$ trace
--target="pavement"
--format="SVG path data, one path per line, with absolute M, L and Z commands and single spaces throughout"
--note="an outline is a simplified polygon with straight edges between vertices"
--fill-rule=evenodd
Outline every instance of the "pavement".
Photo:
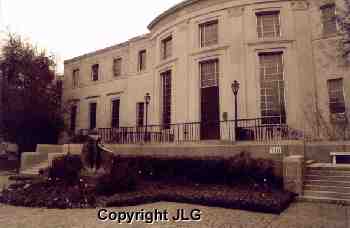
M 190 227 L 207 228 L 350 228 L 350 206 L 345 206 L 333 204 L 298 202 L 293 204 L 286 211 L 279 215 L 250 212 L 241 210 L 236 210 L 213 207 L 208 207 L 186 204 L 161 202 L 150 204 L 133 207 L 113 208 L 108 208 L 108 212 L 142 212 L 153 211 L 157 209 L 161 211 L 166 210 L 169 214 L 169 221 L 165 222 L 155 222 L 152 226 L 143 222 L 135 222 L 131 224 L 119 224 L 115 221 L 98 221 L 98 209 L 83 209 L 67 210 L 45 209 L 37 209 L 9 206 L 0 204 L 0 228 L 86 228 L 90 228 L 99 227 L 103 228 L 126 227 L 136 228 L 153 227 L 162 227 L 173 228 L 177 227 L 184 228 Z M 184 209 L 188 216 L 191 210 L 198 209 L 201 213 L 201 221 L 179 222 L 172 221 L 171 217 L 175 215 L 178 209 Z M 102 217 L 106 216 L 103 212 Z

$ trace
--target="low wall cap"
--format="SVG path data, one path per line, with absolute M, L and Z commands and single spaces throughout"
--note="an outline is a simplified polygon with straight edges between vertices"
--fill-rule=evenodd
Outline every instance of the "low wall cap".
M 88 135 L 94 135 L 92 136 L 98 135 L 98 131 L 95 129 L 91 129 L 93 130 L 89 130 Z

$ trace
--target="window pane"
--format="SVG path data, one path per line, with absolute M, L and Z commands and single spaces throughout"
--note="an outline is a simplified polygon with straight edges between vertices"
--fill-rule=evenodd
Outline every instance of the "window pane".
M 99 68 L 99 64 L 94 64 L 92 67 L 92 79 L 93 81 L 97 81 L 98 79 Z
M 79 80 L 79 71 L 80 73 L 79 69 L 75 69 L 74 71 L 73 69 L 73 73 L 72 80 L 73 88 L 77 88 L 79 85 L 78 86 Z
M 162 54 L 161 58 L 163 59 L 166 59 L 172 56 L 172 38 L 171 36 L 163 40 L 162 41 L 162 51 L 161 56 Z
M 201 84 L 201 88 L 211 87 L 218 86 L 219 66 L 218 61 L 216 58 L 215 60 L 211 60 L 202 62 L 200 64 L 200 68 Z
M 115 100 L 113 101 L 112 102 L 112 120 L 111 122 L 112 128 L 119 128 L 119 121 L 120 105 L 120 100 Z
M 332 34 L 337 32 L 336 20 L 336 16 L 335 12 L 336 8 L 335 9 L 335 4 L 327 4 L 329 5 L 322 6 L 321 9 L 322 18 L 323 32 L 325 34 Z
M 137 102 L 136 111 L 136 118 L 137 126 L 140 127 L 144 126 L 144 103 L 142 102 L 138 103 Z
M 257 29 L 258 37 L 261 38 L 268 38 L 279 37 L 280 35 L 279 13 L 280 12 L 265 12 L 263 13 L 258 13 L 257 16 Z
M 119 76 L 121 75 L 122 59 L 120 58 L 116 59 L 114 59 L 113 62 L 113 70 L 114 76 Z
M 200 37 L 201 47 L 204 47 L 214 45 L 218 43 L 218 22 L 216 19 L 215 21 L 211 21 L 200 25 Z
M 146 50 L 143 50 L 139 52 L 139 71 L 142 71 L 146 69 Z
M 283 68 L 282 53 L 268 53 L 259 55 L 260 65 L 260 73 L 261 101 L 261 114 L 263 118 L 263 124 L 276 124 L 285 123 L 286 118 L 285 117 L 284 87 L 283 72 Z
M 345 102 L 343 90 L 343 80 L 341 79 L 333 79 L 327 81 L 328 87 L 329 101 L 330 113 L 333 114 L 341 114 L 345 113 Z
M 97 103 L 90 103 L 90 129 L 95 129 L 96 127 L 96 115 L 97 107 Z
M 164 129 L 168 129 L 170 128 L 171 120 L 171 71 L 167 71 L 167 72 L 161 74 L 162 82 L 162 112 L 163 110 L 162 117 L 162 121 Z

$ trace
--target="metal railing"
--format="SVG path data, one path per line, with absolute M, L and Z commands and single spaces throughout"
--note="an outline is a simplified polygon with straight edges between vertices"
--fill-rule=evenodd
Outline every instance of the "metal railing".
M 197 122 L 170 124 L 165 126 L 159 125 L 151 125 L 147 126 L 137 127 L 103 128 L 98 129 L 98 132 L 104 142 L 108 143 L 125 144 L 152 143 L 166 143 L 193 142 L 203 140 L 210 140 L 245 141 L 266 141 L 303 139 L 303 133 L 290 128 L 285 124 L 268 123 L 265 118 L 256 118 L 254 119 L 238 119 L 237 137 L 236 137 L 234 120 L 203 123 L 204 122 Z M 89 130 L 81 130 L 80 134 L 87 134 Z

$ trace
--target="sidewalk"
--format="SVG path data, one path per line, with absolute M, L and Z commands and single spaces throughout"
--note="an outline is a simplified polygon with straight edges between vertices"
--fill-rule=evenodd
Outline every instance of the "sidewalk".
M 155 227 L 163 227 L 172 228 L 179 227 L 184 228 L 188 227 L 203 228 L 350 228 L 350 207 L 331 204 L 309 203 L 293 203 L 290 208 L 280 215 L 275 215 L 211 207 L 207 207 L 185 204 L 160 202 L 158 203 L 145 205 L 134 207 L 107 209 L 110 211 L 135 211 L 143 209 L 149 211 L 156 209 L 162 210 L 167 209 L 171 215 L 174 215 L 177 209 L 185 209 L 189 211 L 193 209 L 200 209 L 202 213 L 202 222 L 181 222 L 177 223 L 173 222 L 161 223 L 157 223 L 153 225 L 147 225 L 143 223 L 137 223 L 129 225 L 123 224 L 120 225 L 115 222 L 103 222 L 97 220 L 97 209 L 61 210 L 34 209 L 0 205 L 0 228 L 12 228 L 16 227 L 33 228 L 41 227 L 42 228 L 90 228 L 99 227 L 103 228 L 124 227 L 138 228 Z

